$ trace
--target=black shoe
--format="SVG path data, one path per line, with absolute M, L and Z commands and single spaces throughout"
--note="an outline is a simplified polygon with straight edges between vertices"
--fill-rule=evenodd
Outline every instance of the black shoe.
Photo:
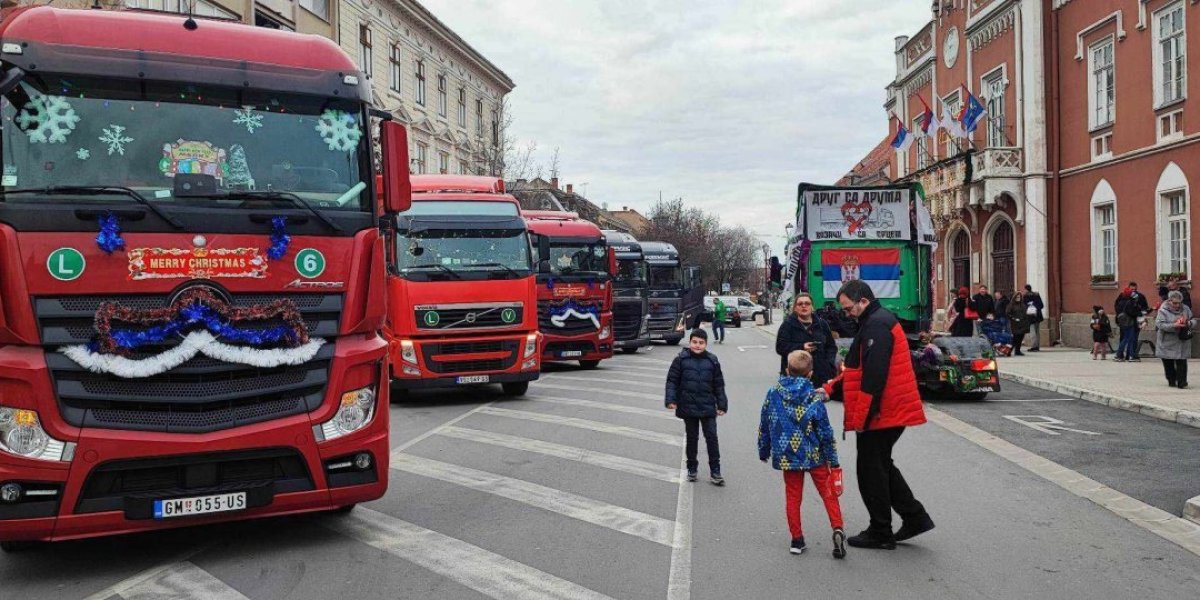
M 696 482 L 698 478 L 696 469 L 689 469 L 687 475 L 687 482 Z
M 1179 389 L 1184 389 L 1188 388 L 1188 383 L 1186 382 L 1179 382 L 1176 387 Z
M 895 540 L 898 542 L 910 539 L 933 529 L 935 525 L 931 518 L 927 514 L 920 517 L 905 521 L 895 535 Z
M 720 469 L 719 468 L 711 470 L 710 482 L 717 486 L 725 486 L 725 481 L 721 474 Z
M 807 548 L 803 535 L 801 537 L 793 539 L 791 542 L 790 551 L 791 554 L 798 555 L 802 554 Z
M 895 540 L 893 535 L 889 533 L 885 535 L 873 532 L 869 530 L 864 531 L 847 539 L 847 543 L 852 547 L 868 549 L 878 549 L 893 550 L 896 546 Z
M 834 530 L 832 538 L 833 538 L 833 551 L 832 553 L 835 558 L 842 559 L 846 556 L 845 543 L 845 535 L 842 529 L 839 528 Z
M 1173 388 L 1177 387 L 1177 383 L 1174 381 L 1168 381 L 1168 385 Z
M 1033 347 L 1028 349 L 1028 352 L 1038 352 L 1040 351 L 1040 347 Z
M 1017 356 L 1025 356 L 1025 354 L 1019 351 L 1017 351 L 1012 355 Z

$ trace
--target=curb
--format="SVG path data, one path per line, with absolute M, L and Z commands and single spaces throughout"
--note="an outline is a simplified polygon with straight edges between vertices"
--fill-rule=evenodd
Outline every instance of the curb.
M 1118 409 L 1141 414 L 1191 427 L 1200 428 L 1200 412 L 1172 409 L 1150 403 L 1106 394 L 1082 388 L 1060 384 L 1037 378 L 1000 371 L 1001 378 L 1048 391 Z M 1200 499 L 1193 499 L 1198 502 L 1196 518 L 1200 519 Z
M 1183 512 L 1183 517 L 1200 525 L 1200 496 L 1195 497 L 1190 499 L 1185 504 Z

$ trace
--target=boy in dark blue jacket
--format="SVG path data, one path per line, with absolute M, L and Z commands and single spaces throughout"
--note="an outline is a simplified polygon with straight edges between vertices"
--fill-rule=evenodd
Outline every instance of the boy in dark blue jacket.
M 813 370 L 813 357 L 807 352 L 798 349 L 787 356 L 787 372 L 767 394 L 761 412 L 758 443 L 759 457 L 764 462 L 773 457 L 773 467 L 784 473 L 787 520 L 792 539 L 790 553 L 801 554 L 806 548 L 801 523 L 801 507 L 805 472 L 810 475 L 823 501 L 833 530 L 833 556 L 844 559 L 845 553 L 843 523 L 839 501 L 841 473 L 834 434 L 824 403 L 824 393 L 815 393 L 810 377 Z
M 665 392 L 665 404 L 668 409 L 674 410 L 677 417 L 685 422 L 688 481 L 696 482 L 698 463 L 697 457 L 699 430 L 703 430 L 707 448 L 712 483 L 719 486 L 725 483 L 721 473 L 716 418 L 726 414 L 728 404 L 722 371 L 717 357 L 707 352 L 707 333 L 698 327 L 689 334 L 689 348 L 684 350 L 673 360 L 668 373 Z

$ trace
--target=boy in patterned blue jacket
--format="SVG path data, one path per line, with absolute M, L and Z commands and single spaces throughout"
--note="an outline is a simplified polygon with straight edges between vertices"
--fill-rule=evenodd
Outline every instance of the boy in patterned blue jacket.
M 814 358 L 807 352 L 800 350 L 788 354 L 786 373 L 767 394 L 762 407 L 758 440 L 759 458 L 764 462 L 773 457 L 772 466 L 784 474 L 787 520 L 792 539 L 790 553 L 799 555 L 807 549 L 801 527 L 801 509 L 805 472 L 810 475 L 823 501 L 833 530 L 834 558 L 845 558 L 843 522 L 839 501 L 841 475 L 834 434 L 824 403 L 825 395 L 815 391 L 810 378 Z

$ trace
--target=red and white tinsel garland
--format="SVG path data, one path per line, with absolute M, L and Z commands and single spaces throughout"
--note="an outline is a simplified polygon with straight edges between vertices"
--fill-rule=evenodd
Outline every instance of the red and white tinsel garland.
M 300 365 L 312 359 L 326 340 L 319 338 L 307 339 L 305 343 L 295 348 L 261 349 L 226 344 L 219 341 L 211 333 L 202 330 L 188 333 L 178 345 L 152 357 L 136 360 L 119 355 L 93 352 L 84 344 L 60 348 L 60 352 L 91 372 L 111 374 L 123 378 L 140 378 L 158 375 L 181 365 L 199 354 L 216 360 L 262 368 L 272 368 L 287 365 Z

